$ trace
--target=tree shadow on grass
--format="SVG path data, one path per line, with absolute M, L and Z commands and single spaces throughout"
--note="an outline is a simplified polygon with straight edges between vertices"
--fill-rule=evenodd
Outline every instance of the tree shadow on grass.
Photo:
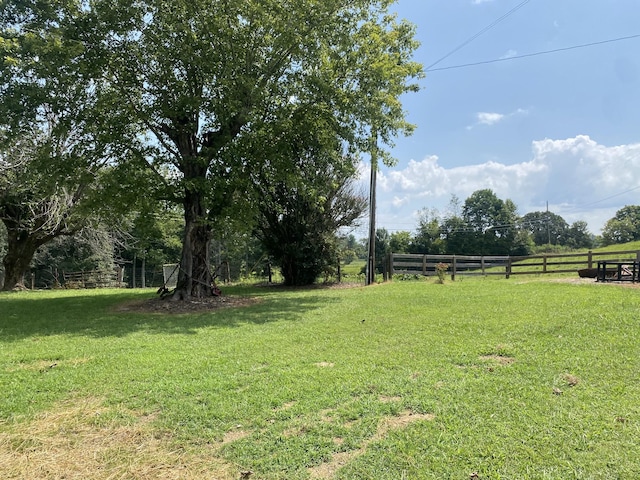
M 145 300 L 154 297 L 151 293 L 147 296 L 126 291 L 105 294 L 89 292 L 64 292 L 59 295 L 38 295 L 37 291 L 27 294 L 0 296 L 0 338 L 4 341 L 17 341 L 31 337 L 59 335 L 75 335 L 93 337 L 121 337 L 138 332 L 147 332 L 157 334 L 194 334 L 204 328 L 232 328 L 247 324 L 263 324 L 280 321 L 298 321 L 308 312 L 335 300 L 337 294 L 324 291 L 318 293 L 307 291 L 302 295 L 289 291 L 265 292 L 239 291 L 240 295 L 249 295 L 258 299 L 247 306 L 215 308 L 210 310 L 174 315 L 163 313 L 143 313 L 116 308 L 126 302 Z

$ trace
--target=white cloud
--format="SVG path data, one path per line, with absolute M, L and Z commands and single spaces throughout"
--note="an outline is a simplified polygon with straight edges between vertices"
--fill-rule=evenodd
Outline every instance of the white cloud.
M 518 53 L 516 50 L 510 49 L 507 52 L 500 57 L 499 57 L 501 60 L 506 59 L 512 58 L 518 55 Z
M 640 190 L 640 143 L 610 147 L 599 144 L 588 136 L 582 135 L 562 140 L 545 139 L 532 142 L 532 157 L 527 161 L 509 165 L 495 161 L 472 165 L 450 168 L 443 167 L 438 156 L 430 156 L 421 161 L 412 160 L 403 168 L 380 171 L 378 175 L 378 224 L 392 231 L 398 229 L 415 230 L 415 214 L 422 208 L 436 208 L 444 214 L 453 193 L 462 201 L 477 189 L 490 188 L 502 199 L 510 198 L 518 205 L 520 214 L 538 210 L 545 210 L 547 201 L 551 211 L 562 216 L 570 223 L 579 220 L 588 221 L 591 232 L 598 234 L 603 225 L 618 209 L 627 204 L 638 204 L 638 194 Z M 362 180 L 368 179 L 368 173 Z
M 511 117 L 522 115 L 528 115 L 530 110 L 526 109 L 519 108 L 513 112 L 506 114 L 499 113 L 495 112 L 480 112 L 476 113 L 476 123 L 473 124 L 466 127 L 468 131 L 478 126 L 492 126 L 497 124 Z
M 493 125 L 498 123 L 505 118 L 504 114 L 495 113 L 481 112 L 476 115 L 477 117 L 478 123 L 484 125 Z

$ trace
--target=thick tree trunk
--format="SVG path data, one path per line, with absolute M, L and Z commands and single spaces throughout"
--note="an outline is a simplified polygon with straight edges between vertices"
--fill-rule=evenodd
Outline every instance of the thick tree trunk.
M 25 231 L 21 230 L 16 231 L 7 227 L 7 253 L 3 259 L 4 273 L 4 282 L 2 288 L 3 291 L 10 291 L 21 288 L 26 288 L 24 284 L 24 277 L 29 268 L 32 259 L 37 249 L 42 243 L 39 239 L 35 238 Z
M 184 176 L 185 191 L 183 200 L 185 220 L 185 230 L 177 286 L 172 299 L 177 300 L 185 300 L 192 297 L 200 298 L 216 295 L 212 283 L 213 279 L 210 268 L 210 245 L 212 234 L 212 228 L 208 221 L 208 212 L 206 204 L 206 187 L 211 155 L 220 151 L 239 134 L 244 121 L 237 115 L 224 127 L 215 132 L 209 132 L 204 135 L 202 147 L 207 153 L 203 154 L 199 148 L 198 133 L 198 115 L 189 112 L 183 116 L 172 119 L 172 124 L 184 127 L 167 132 L 181 154 L 180 170 Z
M 182 253 L 177 285 L 173 298 L 175 300 L 183 300 L 193 297 L 199 298 L 213 296 L 212 283 L 213 279 L 211 274 L 209 253 L 211 238 L 211 228 L 207 223 L 206 209 L 204 208 L 202 194 L 196 191 L 187 191 L 184 198 L 185 218 L 185 230 Z

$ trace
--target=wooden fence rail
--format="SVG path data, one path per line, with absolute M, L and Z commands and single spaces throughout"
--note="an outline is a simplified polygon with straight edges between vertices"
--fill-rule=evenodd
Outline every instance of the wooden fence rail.
M 386 269 L 388 273 L 387 277 L 391 278 L 395 275 L 416 275 L 431 276 L 436 275 L 436 265 L 442 263 L 447 265 L 447 270 L 453 281 L 457 275 L 500 275 L 508 278 L 512 275 L 537 274 L 579 273 L 596 278 L 598 261 L 615 262 L 640 262 L 640 249 L 630 251 L 571 253 L 543 254 L 528 256 L 475 256 L 453 255 L 405 254 L 392 254 L 388 257 Z
M 62 283 L 65 288 L 98 288 L 117 287 L 119 288 L 123 286 L 123 268 L 118 268 L 114 270 L 99 270 L 72 272 L 62 271 L 62 277 L 63 281 Z

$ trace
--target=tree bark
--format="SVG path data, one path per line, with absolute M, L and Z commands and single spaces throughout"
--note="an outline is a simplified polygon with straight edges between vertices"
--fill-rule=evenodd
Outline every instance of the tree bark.
M 212 235 L 212 228 L 208 220 L 207 191 L 208 174 L 212 156 L 218 153 L 238 135 L 245 122 L 241 114 L 237 114 L 228 124 L 216 131 L 207 133 L 203 136 L 202 149 L 197 148 L 199 144 L 197 136 L 198 126 L 197 115 L 174 118 L 172 123 L 183 127 L 174 130 L 168 129 L 167 133 L 181 154 L 181 160 L 179 168 L 182 173 L 185 187 L 183 201 L 185 221 L 185 227 L 182 252 L 177 284 L 172 300 L 186 300 L 192 297 L 199 298 L 217 295 L 213 288 L 213 278 L 210 267 L 210 247 Z
M 177 286 L 173 296 L 173 300 L 185 300 L 192 297 L 200 298 L 214 295 L 212 288 L 212 277 L 210 269 L 210 257 L 209 253 L 212 228 L 207 223 L 206 209 L 203 203 L 203 194 L 195 190 L 187 190 L 184 199 L 185 223 L 185 230 Z
M 7 252 L 3 259 L 3 263 L 5 275 L 2 290 L 9 291 L 26 288 L 24 281 L 25 274 L 29 270 L 30 264 L 36 251 L 42 244 L 46 243 L 46 239 L 37 238 L 25 231 L 12 228 L 5 222 L 7 229 Z

